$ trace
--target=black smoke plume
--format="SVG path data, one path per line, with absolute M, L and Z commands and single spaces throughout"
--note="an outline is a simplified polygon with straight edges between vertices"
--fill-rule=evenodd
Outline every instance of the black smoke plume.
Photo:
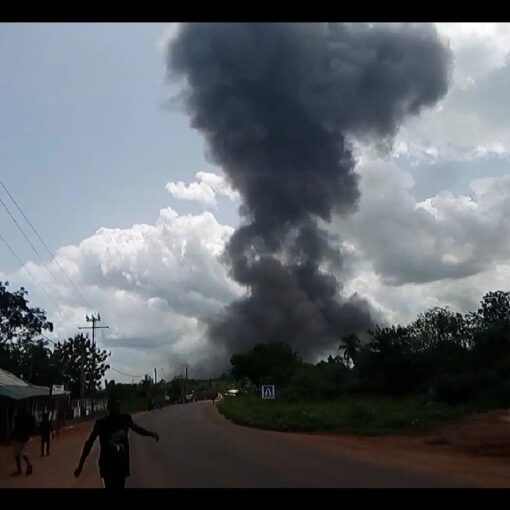
M 318 225 L 318 220 L 330 221 L 332 213 L 347 214 L 355 209 L 359 193 L 354 159 L 346 137 L 391 139 L 405 117 L 437 102 L 448 90 L 450 54 L 432 25 L 397 25 L 316 23 L 198 23 L 180 25 L 176 37 L 169 45 L 168 68 L 170 79 L 184 79 L 182 98 L 192 124 L 206 139 L 212 160 L 223 168 L 232 186 L 240 192 L 243 202 L 240 212 L 244 220 L 229 242 L 226 253 L 232 277 L 247 288 L 247 296 L 231 304 L 209 324 L 209 336 L 229 353 L 243 351 L 260 342 L 281 341 L 289 343 L 305 357 L 336 347 L 344 334 L 365 331 L 372 323 L 370 308 L 362 299 L 343 297 L 341 285 L 327 270 L 333 266 L 342 267 L 342 253 L 331 241 L 329 234 Z

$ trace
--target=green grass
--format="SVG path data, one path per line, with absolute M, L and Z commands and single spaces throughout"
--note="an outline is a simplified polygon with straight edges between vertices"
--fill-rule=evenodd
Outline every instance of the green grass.
M 466 406 L 453 406 L 418 398 L 365 398 L 345 397 L 332 401 L 298 403 L 281 400 L 263 400 L 259 397 L 251 396 L 240 396 L 235 398 L 226 398 L 218 403 L 219 410 L 229 419 L 238 424 L 258 428 L 282 431 L 311 432 L 339 432 L 371 435 L 392 433 L 397 431 L 418 430 L 433 423 L 451 420 L 475 410 Z

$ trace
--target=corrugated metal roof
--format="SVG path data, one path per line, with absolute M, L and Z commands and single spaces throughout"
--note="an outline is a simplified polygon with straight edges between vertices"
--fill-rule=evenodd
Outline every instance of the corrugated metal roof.
M 1 396 L 17 400 L 39 396 L 49 396 L 49 387 L 37 386 L 32 385 L 15 376 L 15 375 L 5 370 L 0 369 L 0 396 Z
M 30 386 L 30 385 L 21 379 L 15 376 L 15 375 L 0 368 L 0 386 L 4 385 L 19 386 L 26 386 L 24 387 Z
M 49 396 L 49 388 L 45 387 L 35 386 L 25 385 L 27 386 L 19 385 L 0 385 L 0 396 L 2 396 L 16 400 L 34 397 L 39 396 Z

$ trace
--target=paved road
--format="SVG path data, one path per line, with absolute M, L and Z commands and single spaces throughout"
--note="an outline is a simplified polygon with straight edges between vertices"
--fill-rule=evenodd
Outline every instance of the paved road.
M 210 401 L 171 406 L 136 417 L 136 423 L 161 433 L 160 443 L 131 433 L 131 476 L 128 480 L 127 487 L 155 488 L 159 487 L 198 488 L 231 487 L 396 487 L 453 487 L 452 482 L 433 478 L 425 474 L 363 461 L 340 448 L 334 448 L 319 437 L 303 440 L 297 435 L 251 429 L 232 424 L 220 416 Z

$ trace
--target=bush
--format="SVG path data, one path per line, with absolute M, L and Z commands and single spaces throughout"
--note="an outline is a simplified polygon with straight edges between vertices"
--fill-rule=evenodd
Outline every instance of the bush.
M 445 375 L 437 377 L 432 387 L 433 395 L 437 400 L 452 404 L 456 404 L 463 403 L 475 400 L 476 395 L 479 389 L 480 381 L 480 376 L 474 375 L 463 375 L 451 376 Z
M 510 406 L 510 380 L 506 377 L 501 377 L 499 371 L 493 371 L 484 377 L 486 380 L 481 385 L 477 397 L 477 402 L 484 408 L 505 408 Z
M 424 398 L 390 398 L 344 397 L 334 400 L 318 402 L 289 402 L 280 397 L 273 401 L 265 401 L 258 397 L 245 396 L 234 399 L 225 399 L 220 402 L 219 409 L 227 418 L 241 425 L 259 428 L 284 431 L 333 432 L 372 434 L 383 434 L 405 429 L 415 429 L 462 415 L 473 409 L 465 406 L 454 406 L 432 401 L 427 402 Z
M 281 392 L 282 397 L 292 401 L 303 400 L 321 400 L 335 398 L 343 392 L 343 386 L 348 375 L 348 369 L 341 363 L 320 363 L 316 365 L 302 365 L 295 373 L 288 387 Z
M 280 387 L 286 386 L 290 381 L 297 368 L 300 366 L 301 362 L 298 356 L 289 345 L 282 343 L 259 344 L 247 353 L 233 355 L 230 362 L 232 366 L 231 373 L 236 380 L 247 379 L 251 381 L 257 387 L 262 384 L 275 384 Z

